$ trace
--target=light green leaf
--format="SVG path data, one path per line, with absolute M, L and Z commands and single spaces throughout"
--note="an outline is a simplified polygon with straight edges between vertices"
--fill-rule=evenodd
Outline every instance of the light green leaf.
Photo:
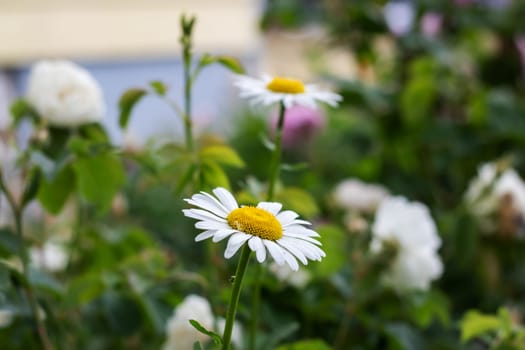
M 119 124 L 121 128 L 126 128 L 133 108 L 147 92 L 146 90 L 138 88 L 134 88 L 126 91 L 121 97 L 119 101 L 120 114 L 119 119 Z
M 156 93 L 161 96 L 165 96 L 167 92 L 168 88 L 167 85 L 160 81 L 153 81 L 149 83 L 151 84 L 150 85 L 155 92 Z
M 497 316 L 483 314 L 476 310 L 472 310 L 467 312 L 461 321 L 460 325 L 461 333 L 461 339 L 464 343 L 474 338 L 487 332 L 493 331 L 499 329 L 502 325 L 501 321 Z
M 223 169 L 214 162 L 208 162 L 201 165 L 201 179 L 204 186 L 208 189 L 218 187 L 223 187 L 229 189 L 230 185 L 229 181 Z
M 323 225 L 315 229 L 320 235 L 318 239 L 322 244 L 322 248 L 326 253 L 326 255 L 320 263 L 312 264 L 316 273 L 320 276 L 327 277 L 335 273 L 347 263 L 347 250 L 345 246 L 345 234 L 341 229 L 334 225 Z
M 60 212 L 67 200 L 70 194 L 74 190 L 75 184 L 75 174 L 70 166 L 66 166 L 57 174 L 51 179 L 42 178 L 37 196 L 40 203 L 47 211 L 53 214 L 56 214 Z
M 276 195 L 276 199 L 287 207 L 297 212 L 301 215 L 305 217 L 313 217 L 319 213 L 319 209 L 316 203 L 314 198 L 306 191 L 302 189 L 294 187 L 288 187 L 280 191 Z
M 33 122 L 37 122 L 39 118 L 38 114 L 28 102 L 22 98 L 17 99 L 11 104 L 10 109 L 11 114 L 14 120 L 14 126 L 18 125 L 19 122 L 25 118 L 29 118 Z
M 244 163 L 237 153 L 231 148 L 227 146 L 223 145 L 213 145 L 202 149 L 200 152 L 200 157 L 203 162 L 214 162 L 216 163 L 234 167 L 243 167 Z
M 219 56 L 215 56 L 208 54 L 204 54 L 201 58 L 198 64 L 198 71 L 207 66 L 211 64 L 217 63 L 223 66 L 233 72 L 239 74 L 244 74 L 245 70 L 242 64 L 237 58 L 230 56 L 223 55 Z
M 220 335 L 212 331 L 208 330 L 197 321 L 193 319 L 192 318 L 189 322 L 195 329 L 204 334 L 212 338 L 215 344 L 220 345 L 223 343 L 222 339 Z
M 79 158 L 73 162 L 73 166 L 76 176 L 78 189 L 81 195 L 88 201 L 99 206 L 102 211 L 106 210 L 109 206 L 113 197 L 124 183 L 125 175 L 122 165 L 117 157 L 113 154 L 109 153 L 105 153 L 93 157 Z

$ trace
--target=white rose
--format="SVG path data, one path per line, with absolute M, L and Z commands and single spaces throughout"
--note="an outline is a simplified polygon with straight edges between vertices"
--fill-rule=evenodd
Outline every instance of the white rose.
M 405 197 L 392 197 L 384 200 L 378 208 L 372 228 L 373 238 L 371 244 L 371 251 L 376 253 L 381 250 L 384 242 L 395 242 L 397 249 L 397 254 L 392 264 L 383 277 L 384 282 L 398 291 L 417 289 L 425 290 L 429 288 L 432 281 L 440 277 L 443 271 L 442 263 L 437 253 L 441 243 L 435 223 L 430 215 L 428 208 L 420 202 L 409 202 Z
M 333 197 L 336 204 L 341 207 L 347 210 L 354 210 L 366 212 L 374 211 L 382 200 L 388 197 L 389 193 L 383 186 L 365 183 L 357 179 L 348 179 L 339 183 L 334 190 Z
M 188 321 L 193 319 L 199 322 L 205 329 L 213 329 L 213 316 L 209 302 L 205 298 L 195 295 L 189 295 L 175 308 L 173 315 L 168 321 L 166 329 L 167 339 L 163 346 L 162 350 L 189 350 L 193 349 L 193 344 L 197 341 L 204 343 L 208 341 L 209 337 L 195 329 Z
M 101 89 L 97 82 L 88 71 L 72 62 L 60 60 L 47 60 L 36 63 L 31 70 L 28 83 L 27 99 L 40 115 L 52 125 L 60 127 L 75 127 L 83 124 L 101 121 L 105 111 L 105 106 Z

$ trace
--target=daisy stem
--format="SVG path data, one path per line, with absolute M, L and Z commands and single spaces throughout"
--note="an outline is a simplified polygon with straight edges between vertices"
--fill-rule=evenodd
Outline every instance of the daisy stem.
M 275 193 L 275 186 L 279 175 L 281 155 L 282 136 L 284 121 L 285 112 L 285 108 L 284 103 L 281 102 L 280 106 L 279 115 L 275 136 L 274 147 L 271 163 L 269 185 L 267 197 L 267 201 L 273 201 Z
M 223 336 L 223 343 L 222 350 L 230 350 L 231 337 L 240 294 L 242 283 L 243 278 L 247 269 L 248 264 L 251 252 L 249 247 L 246 243 L 242 249 L 242 250 L 234 278 L 234 282 L 231 296 L 227 312 L 227 316 Z
M 191 118 L 191 98 L 192 80 L 191 75 L 192 47 L 193 43 L 192 40 L 193 28 L 196 20 L 194 16 L 187 17 L 182 14 L 181 21 L 181 26 L 182 34 L 180 41 L 182 45 L 184 76 L 184 122 L 186 146 L 189 151 L 193 151 L 192 119 Z
M 19 256 L 22 262 L 22 271 L 25 281 L 23 284 L 23 288 L 27 298 L 36 326 L 40 342 L 44 350 L 52 350 L 53 347 L 48 335 L 45 324 L 39 316 L 38 311 L 38 305 L 34 293 L 33 287 L 30 280 L 29 273 L 29 256 L 25 242 L 23 232 L 23 222 L 22 218 L 23 212 L 23 206 L 18 206 L 12 194 L 4 183 L 0 172 L 0 193 L 3 192 L 13 213 L 15 221 L 15 230 L 19 240 L 18 244 L 19 252 Z

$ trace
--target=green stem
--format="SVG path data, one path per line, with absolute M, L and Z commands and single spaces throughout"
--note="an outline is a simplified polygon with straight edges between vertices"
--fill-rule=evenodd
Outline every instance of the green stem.
M 267 201 L 273 201 L 275 194 L 275 186 L 279 177 L 281 156 L 282 138 L 285 114 L 285 107 L 283 103 L 280 103 L 279 117 L 275 133 L 274 147 L 270 167 L 270 176 L 267 197 Z M 256 268 L 254 286 L 253 286 L 252 309 L 252 316 L 249 335 L 249 349 L 254 350 L 256 337 L 258 326 L 258 318 L 260 305 L 262 276 L 264 269 L 262 265 L 258 264 Z
M 242 283 L 243 278 L 247 269 L 248 264 L 251 252 L 249 247 L 246 243 L 243 247 L 234 278 L 234 282 L 231 296 L 227 312 L 227 316 L 223 336 L 223 343 L 222 350 L 230 350 L 231 337 L 240 294 Z
M 39 317 L 38 310 L 38 306 L 30 279 L 29 274 L 29 256 L 25 242 L 23 232 L 23 223 L 22 219 L 23 209 L 18 206 L 13 196 L 4 183 L 0 175 L 0 190 L 4 193 L 13 213 L 15 221 L 15 230 L 19 240 L 18 249 L 19 247 L 19 255 L 22 262 L 22 273 L 25 280 L 24 287 L 23 287 L 34 319 L 41 344 L 43 349 L 48 350 L 54 349 L 51 343 L 43 320 Z
M 191 71 L 191 52 L 189 47 L 184 47 L 183 51 L 184 51 L 184 91 L 184 120 L 185 134 L 186 146 L 189 151 L 193 151 L 193 137 L 192 130 L 191 107 L 191 90 L 192 86 Z
M 268 201 L 273 201 L 275 193 L 275 186 L 279 176 L 281 155 L 282 142 L 283 124 L 284 126 L 285 107 L 281 101 L 279 113 L 279 117 L 275 133 L 275 137 L 274 148 L 271 161 L 270 170 L 270 178 L 268 191 L 267 198 Z

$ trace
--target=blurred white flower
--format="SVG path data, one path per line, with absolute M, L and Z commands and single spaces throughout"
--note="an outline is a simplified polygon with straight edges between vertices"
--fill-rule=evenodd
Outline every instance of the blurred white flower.
M 64 270 L 67 264 L 68 259 L 68 255 L 66 251 L 63 246 L 53 242 L 46 242 L 43 246 L 39 247 L 32 247 L 30 250 L 30 255 L 31 263 L 38 269 L 47 270 L 53 272 L 58 272 Z
M 388 198 L 389 193 L 383 186 L 365 183 L 357 179 L 346 179 L 339 183 L 334 190 L 333 197 L 337 205 L 349 211 L 356 211 L 371 212 L 375 210 L 383 199 Z
M 8 327 L 11 324 L 14 317 L 13 311 L 5 309 L 0 309 L 0 329 Z
M 519 175 L 514 169 L 506 167 L 504 163 L 493 162 L 484 164 L 479 167 L 477 176 L 470 183 L 465 194 L 465 200 L 468 206 L 469 211 L 480 219 L 482 224 L 481 227 L 484 231 L 493 231 L 496 227 L 497 223 L 493 219 L 509 197 L 512 208 L 512 210 L 517 216 L 525 217 L 525 184 Z
M 413 5 L 411 1 L 402 1 L 390 1 L 384 6 L 383 11 L 385 21 L 389 29 L 394 35 L 398 36 L 402 36 L 408 33 L 412 29 L 414 22 L 415 14 L 415 10 Z
M 303 288 L 310 281 L 311 277 L 310 273 L 307 270 L 303 269 L 297 271 L 293 271 L 288 265 L 279 265 L 273 262 L 269 268 L 271 272 L 275 275 L 278 280 L 285 283 L 297 288 Z
M 196 295 L 188 295 L 176 308 L 172 316 L 168 321 L 166 328 L 167 339 L 162 348 L 164 350 L 189 350 L 193 349 L 193 344 L 197 341 L 204 343 L 208 341 L 209 337 L 195 329 L 188 321 L 193 319 L 199 322 L 205 329 L 213 329 L 213 316 L 209 302 L 203 297 Z
M 88 71 L 72 62 L 61 60 L 45 60 L 36 63 L 31 70 L 28 83 L 27 100 L 50 125 L 61 127 L 75 127 L 83 124 L 101 121 L 105 112 L 105 106 L 102 91 L 98 83 Z
M 409 202 L 406 198 L 397 196 L 385 199 L 378 208 L 372 228 L 373 239 L 371 243 L 371 252 L 378 253 L 386 242 L 394 243 L 397 249 L 396 256 L 390 267 L 383 275 L 383 282 L 400 292 L 413 289 L 428 290 L 432 281 L 440 277 L 443 271 L 443 265 L 437 252 L 442 242 L 438 235 L 436 226 L 426 206 L 417 202 Z
M 242 326 L 239 322 L 235 321 L 234 322 L 232 332 L 231 341 L 233 345 L 234 345 L 236 349 L 243 349 L 243 340 L 242 336 L 243 332 Z M 217 321 L 217 333 L 223 335 L 226 322 L 224 318 L 219 318 Z

